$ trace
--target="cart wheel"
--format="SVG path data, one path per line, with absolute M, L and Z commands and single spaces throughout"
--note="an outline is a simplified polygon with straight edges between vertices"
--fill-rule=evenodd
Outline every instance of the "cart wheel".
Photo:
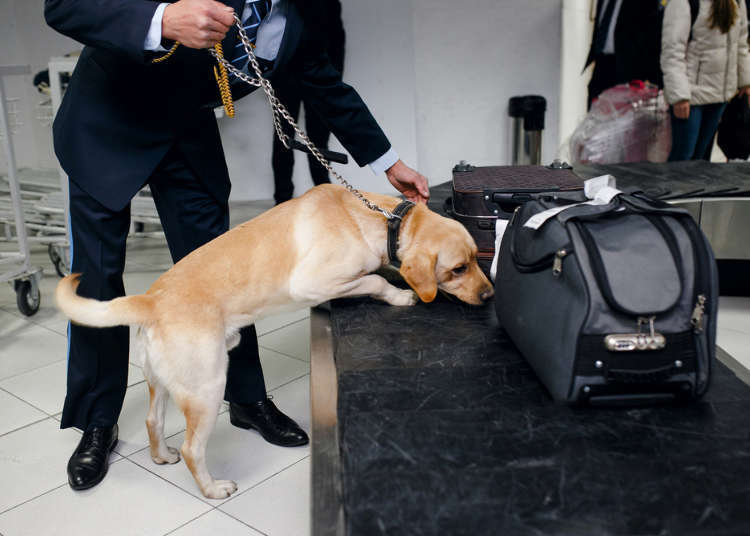
M 48 248 L 48 254 L 51 261 L 59 277 L 65 277 L 68 273 L 67 267 L 63 258 L 57 251 L 55 245 L 49 243 Z
M 39 289 L 36 285 L 32 285 L 31 281 L 25 280 L 27 281 L 16 281 L 15 288 L 17 296 L 17 305 L 19 310 L 26 316 L 32 316 L 39 310 L 40 302 L 40 293 Z

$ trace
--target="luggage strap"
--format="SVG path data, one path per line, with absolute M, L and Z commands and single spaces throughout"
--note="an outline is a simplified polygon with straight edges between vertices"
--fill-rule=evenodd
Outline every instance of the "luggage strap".
M 387 247 L 389 260 L 392 265 L 399 268 L 401 264 L 397 257 L 398 245 L 398 239 L 401 223 L 408 212 L 414 207 L 414 203 L 410 201 L 402 201 L 391 213 L 394 217 L 387 219 Z

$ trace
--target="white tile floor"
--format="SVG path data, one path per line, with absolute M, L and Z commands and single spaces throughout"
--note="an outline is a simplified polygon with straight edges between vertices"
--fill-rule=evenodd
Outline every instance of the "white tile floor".
M 66 462 L 81 437 L 75 429 L 59 430 L 59 419 L 65 392 L 67 321 L 53 308 L 52 292 L 57 281 L 44 248 L 34 249 L 33 262 L 45 268 L 41 310 L 28 319 L 17 310 L 12 289 L 0 284 L 0 536 L 36 535 L 151 535 L 202 536 L 207 534 L 238 535 L 303 536 L 309 533 L 310 447 L 282 448 L 265 443 L 257 433 L 232 427 L 224 406 L 208 448 L 208 467 L 219 478 L 232 478 L 240 488 L 228 501 L 212 501 L 202 497 L 183 462 L 170 466 L 155 466 L 148 453 L 148 441 L 144 422 L 147 406 L 147 390 L 139 363 L 130 363 L 128 385 L 120 421 L 120 437 L 107 477 L 99 486 L 84 492 L 73 492 L 66 483 Z M 261 320 L 257 325 L 267 389 L 278 406 L 309 432 L 309 309 Z M 145 291 L 170 262 L 163 239 L 133 239 L 129 241 L 125 283 L 128 294 Z M 170 446 L 180 447 L 185 427 L 181 413 L 170 403 L 166 416 L 165 433 Z M 243 221 L 267 207 L 266 203 L 234 208 L 233 221 Z
M 223 407 L 208 449 L 208 466 L 217 477 L 237 480 L 240 490 L 227 501 L 212 501 L 201 497 L 184 463 L 158 467 L 149 458 L 145 425 L 147 393 L 139 363 L 131 363 L 128 387 L 120 420 L 120 441 L 112 458 L 111 470 L 101 485 L 85 492 L 73 492 L 66 483 L 66 462 L 81 436 L 77 430 L 59 430 L 59 418 L 65 391 L 66 320 L 53 308 L 51 296 L 58 277 L 47 274 L 42 283 L 42 309 L 30 319 L 17 312 L 13 290 L 0 286 L 0 483 L 0 535 L 157 535 L 194 536 L 210 534 L 239 535 L 303 536 L 309 534 L 310 468 L 310 447 L 287 449 L 266 444 L 256 433 L 232 427 Z M 257 326 L 267 387 L 281 409 L 310 431 L 309 394 L 309 310 L 263 319 Z M 750 298 L 722 298 L 719 319 L 719 344 L 750 370 Z M 130 240 L 125 280 L 128 293 L 143 292 L 169 261 L 163 241 L 152 239 Z M 180 447 L 185 423 L 177 408 L 168 407 L 165 429 L 169 445 Z M 34 262 L 53 275 L 44 248 L 34 252 Z M 257 213 L 256 206 L 234 211 L 233 220 L 242 221 Z

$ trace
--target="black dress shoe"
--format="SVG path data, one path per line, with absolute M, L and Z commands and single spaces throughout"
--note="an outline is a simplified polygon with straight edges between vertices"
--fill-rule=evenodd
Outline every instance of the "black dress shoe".
M 69 486 L 75 490 L 85 490 L 98 484 L 104 477 L 108 470 L 108 456 L 118 442 L 118 427 L 115 423 L 114 427 L 92 427 L 87 429 L 68 463 L 67 471 Z
M 269 398 L 250 404 L 230 403 L 230 422 L 235 426 L 246 429 L 256 429 L 266 441 L 273 444 L 286 447 L 305 445 L 309 443 L 309 438 L 296 422 L 281 412 Z

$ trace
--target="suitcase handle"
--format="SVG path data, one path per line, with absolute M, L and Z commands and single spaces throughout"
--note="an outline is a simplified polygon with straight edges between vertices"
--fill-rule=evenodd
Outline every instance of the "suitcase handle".
M 452 196 L 448 196 L 445 200 L 443 204 L 443 212 L 448 216 L 451 218 L 456 219 L 454 210 L 453 209 L 453 203 Z
M 493 202 L 499 204 L 520 204 L 528 201 L 532 199 L 530 193 L 518 192 L 514 192 L 510 193 L 493 193 L 492 198 Z
M 346 154 L 329 150 L 319 149 L 320 153 L 329 161 L 344 164 L 348 164 L 348 157 Z M 305 145 L 295 139 L 290 139 L 290 148 L 293 149 L 310 154 L 312 154 L 310 149 Z

